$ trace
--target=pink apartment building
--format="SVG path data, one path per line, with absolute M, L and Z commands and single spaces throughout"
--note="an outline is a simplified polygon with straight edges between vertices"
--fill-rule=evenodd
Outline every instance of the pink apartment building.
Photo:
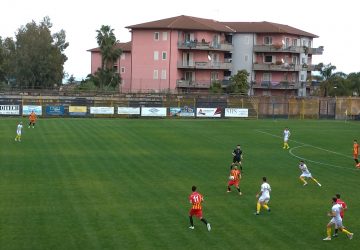
M 230 76 L 236 74 L 238 70 L 246 69 L 249 73 L 250 94 L 261 95 L 278 95 L 282 94 L 305 96 L 309 87 L 307 83 L 312 71 L 317 69 L 312 63 L 312 56 L 322 54 L 323 48 L 312 48 L 313 39 L 316 35 L 285 25 L 266 22 L 220 22 L 208 19 L 186 16 L 179 16 L 146 23 L 128 26 L 132 35 L 131 42 L 117 45 L 123 49 L 124 54 L 114 67 L 118 67 L 123 79 L 121 88 L 123 92 L 159 92 L 168 91 L 180 93 L 185 92 L 207 92 L 213 81 L 220 81 L 224 87 L 229 83 Z M 101 61 L 98 48 L 92 50 L 91 72 L 94 73 L 99 66 Z

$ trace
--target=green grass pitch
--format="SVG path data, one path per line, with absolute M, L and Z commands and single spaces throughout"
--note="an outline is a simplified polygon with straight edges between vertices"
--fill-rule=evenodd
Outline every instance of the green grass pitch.
M 27 120 L 23 117 L 24 125 L 22 142 L 14 142 L 17 118 L 0 118 L 0 250 L 45 249 L 202 249 L 360 249 L 360 243 L 360 170 L 355 169 L 352 157 L 352 143 L 354 138 L 360 139 L 360 124 L 356 122 L 314 120 L 257 120 L 173 119 L 39 119 L 35 129 L 27 128 Z M 321 240 L 326 236 L 325 227 L 329 220 L 326 214 L 331 208 L 330 198 L 336 193 L 340 193 L 350 208 L 345 214 L 344 225 L 355 234 L 352 241 L 342 234 L 328 243 Z M 239 142 L 244 152 L 243 168 L 244 172 L 241 187 L 244 196 L 239 196 L 236 192 L 226 193 L 227 180 L 232 150 Z M 202 222 L 194 218 L 195 230 L 189 230 L 188 212 L 189 208 L 188 198 L 193 184 L 204 197 L 204 217 L 212 224 L 212 231 L 208 232 Z M 272 189 L 270 205 L 271 213 L 264 212 L 259 216 L 254 215 L 256 201 L 255 196 L 259 190 L 262 176 L 267 176 Z M 300 174 L 297 157 L 305 158 L 311 173 L 321 182 L 322 188 L 309 180 L 304 188 L 298 178 Z M 290 150 L 282 150 L 282 130 L 287 126 L 291 129 Z

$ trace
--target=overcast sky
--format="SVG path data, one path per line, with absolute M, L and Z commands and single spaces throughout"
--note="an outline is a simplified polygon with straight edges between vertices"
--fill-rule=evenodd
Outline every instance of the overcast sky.
M 18 28 L 33 20 L 39 23 L 45 16 L 49 16 L 53 25 L 52 34 L 63 28 L 66 32 L 66 39 L 70 44 L 65 52 L 69 60 L 65 64 L 65 70 L 69 75 L 73 74 L 79 80 L 85 78 L 90 72 L 90 53 L 86 50 L 97 47 L 96 38 L 96 30 L 103 25 L 108 25 L 115 30 L 116 37 L 121 42 L 130 41 L 130 32 L 124 27 L 137 24 L 176 16 L 186 15 L 223 21 L 266 21 L 284 24 L 318 35 L 320 37 L 314 40 L 314 47 L 325 46 L 323 55 L 314 56 L 313 63 L 331 63 L 337 67 L 337 71 L 348 73 L 360 71 L 357 59 L 360 54 L 359 46 L 360 36 L 359 8 L 356 0 L 344 1 L 308 0 L 294 1 L 286 0 L 255 0 L 251 1 L 237 0 L 218 1 L 212 0 L 203 1 L 185 0 L 132 0 L 128 1 L 116 0 L 89 0 L 85 1 L 69 0 L 58 1 L 50 0 L 11 0 L 0 3 L 0 37 L 14 37 Z

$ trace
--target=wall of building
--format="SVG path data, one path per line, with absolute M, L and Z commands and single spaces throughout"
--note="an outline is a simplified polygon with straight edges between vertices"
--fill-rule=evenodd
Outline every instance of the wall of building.
M 253 70 L 252 72 L 253 66 L 254 57 L 253 52 L 253 47 L 255 38 L 255 34 L 249 34 L 234 34 L 232 38 L 233 45 L 232 58 L 232 75 L 235 75 L 239 70 L 243 70 L 244 69 L 250 74 L 249 78 L 249 82 L 250 81 L 254 79 Z

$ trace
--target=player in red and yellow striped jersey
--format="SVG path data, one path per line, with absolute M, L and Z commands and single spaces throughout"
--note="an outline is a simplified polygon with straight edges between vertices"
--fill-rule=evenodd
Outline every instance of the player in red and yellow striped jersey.
M 356 164 L 356 167 L 359 168 L 360 168 L 360 165 L 358 160 L 359 146 L 356 139 L 354 139 L 353 146 L 353 158 Z
M 230 171 L 230 175 L 227 188 L 227 192 L 231 192 L 230 186 L 231 187 L 233 185 L 235 186 L 239 193 L 239 195 L 243 195 L 242 194 L 240 190 L 239 184 L 241 177 L 241 173 L 239 169 L 238 171 L 236 164 L 233 169 Z
M 195 216 L 199 218 L 199 219 L 206 224 L 208 231 L 212 230 L 210 225 L 204 217 L 203 219 L 202 211 L 202 207 L 203 197 L 200 193 L 196 192 L 196 186 L 192 186 L 192 192 L 190 196 L 189 195 L 189 200 L 191 204 L 191 208 L 189 212 L 190 225 L 189 229 L 194 229 L 193 218 L 191 217 Z

